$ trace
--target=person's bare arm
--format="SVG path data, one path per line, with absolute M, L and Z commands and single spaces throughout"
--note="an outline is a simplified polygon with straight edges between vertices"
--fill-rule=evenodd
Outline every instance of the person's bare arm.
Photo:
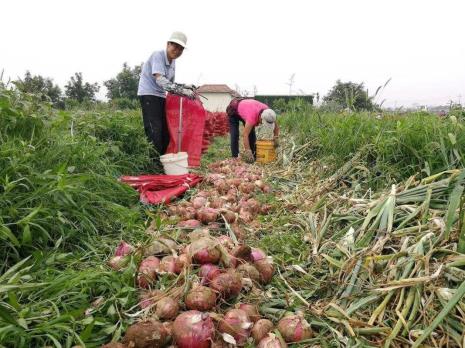
M 276 139 L 279 135 L 279 127 L 277 123 L 275 123 L 274 132 L 273 130 L 274 136 Z
M 249 140 L 249 136 L 252 131 L 254 127 L 253 125 L 249 123 L 245 123 L 243 135 L 243 143 L 245 151 L 251 151 Z

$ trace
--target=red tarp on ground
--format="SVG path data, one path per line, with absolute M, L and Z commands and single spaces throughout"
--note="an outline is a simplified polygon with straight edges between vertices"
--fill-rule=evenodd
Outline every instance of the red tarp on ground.
M 188 163 L 189 167 L 196 167 L 200 166 L 200 162 L 202 147 L 202 142 L 204 131 L 206 112 L 199 99 L 193 100 L 168 93 L 166 100 L 166 106 L 165 106 L 167 122 L 170 135 L 170 142 L 168 147 L 166 153 L 178 153 L 178 133 L 179 125 L 180 103 L 181 98 L 183 99 L 182 106 L 182 127 L 181 152 L 188 152 Z
M 140 192 L 140 201 L 147 204 L 169 204 L 173 199 L 182 195 L 190 188 L 195 186 L 202 180 L 201 176 L 194 174 L 185 174 L 183 175 L 152 175 L 130 176 L 122 176 L 119 180 L 125 183 L 136 189 Z

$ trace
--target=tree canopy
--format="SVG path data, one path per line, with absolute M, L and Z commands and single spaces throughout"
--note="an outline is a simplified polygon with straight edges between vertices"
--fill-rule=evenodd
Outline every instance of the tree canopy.
M 79 102 L 82 102 L 86 100 L 92 101 L 96 101 L 96 94 L 100 88 L 97 82 L 92 84 L 88 82 L 83 82 L 83 77 L 81 72 L 79 72 L 72 76 L 68 82 L 65 87 L 65 93 L 67 98 L 75 100 Z
M 104 84 L 107 89 L 107 97 L 111 100 L 123 98 L 131 99 L 132 100 L 137 99 L 137 92 L 139 79 L 141 71 L 141 65 L 133 67 L 132 69 L 124 62 L 122 71 L 119 72 L 116 77 L 111 79 L 104 82 Z
M 349 109 L 354 111 L 365 110 L 373 110 L 377 107 L 373 102 L 373 98 L 368 95 L 368 92 L 365 88 L 363 83 L 345 82 L 340 81 L 342 80 L 337 80 L 336 83 L 328 93 L 323 99 L 326 104 L 335 104 L 339 106 L 344 109 L 348 108 Z
M 43 101 L 47 100 L 51 101 L 54 105 L 58 105 L 62 99 L 62 92 L 58 85 L 54 84 L 51 78 L 44 77 L 40 75 L 34 75 L 33 77 L 30 71 L 26 71 L 25 75 L 23 79 L 19 78 L 12 82 L 20 92 L 29 93 L 41 95 Z

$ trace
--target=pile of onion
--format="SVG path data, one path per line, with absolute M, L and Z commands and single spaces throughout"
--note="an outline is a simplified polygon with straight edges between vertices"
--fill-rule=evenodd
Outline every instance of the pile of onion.
M 205 228 L 197 228 L 188 234 L 189 240 L 192 241 L 198 240 L 198 239 L 207 237 L 211 237 L 209 229 Z
M 252 214 L 256 214 L 260 212 L 260 204 L 256 199 L 252 198 L 248 199 L 245 204 L 247 210 L 251 212 Z
M 257 347 L 258 348 L 286 348 L 287 344 L 281 338 L 277 336 L 272 333 L 268 333 L 259 343 Z
M 166 256 L 161 259 L 159 267 L 160 272 L 173 273 L 175 273 L 176 267 L 176 257 L 169 255 L 170 256 Z
M 214 278 L 221 273 L 221 271 L 219 267 L 215 265 L 211 264 L 204 264 L 200 267 L 199 276 L 200 274 L 202 284 L 209 284 L 213 278 Z
M 254 283 L 258 283 L 260 280 L 260 274 L 258 270 L 252 265 L 248 263 L 247 263 L 239 265 L 236 269 L 236 271 L 244 278 L 250 278 Z
M 243 183 L 239 185 L 239 189 L 242 193 L 249 194 L 255 191 L 255 185 L 253 183 L 243 182 Z
M 210 201 L 209 206 L 210 208 L 219 209 L 223 207 L 223 206 L 226 202 L 226 200 L 220 197 L 216 197 L 218 198 L 212 198 Z
M 216 238 L 218 242 L 228 250 L 231 250 L 234 246 L 233 240 L 228 236 L 224 235 L 222 235 Z
M 245 345 L 246 341 L 250 335 L 253 324 L 248 316 L 246 312 L 240 309 L 232 309 L 227 312 L 224 317 L 220 322 L 218 328 L 220 332 L 230 335 L 235 339 L 236 345 L 241 346 Z
M 188 309 L 202 311 L 208 311 L 215 307 L 217 298 L 215 292 L 211 288 L 199 285 L 191 289 L 186 296 L 185 301 L 186 306 Z
M 255 343 L 256 343 L 260 342 L 263 338 L 267 336 L 268 333 L 272 331 L 274 326 L 272 322 L 270 320 L 266 319 L 259 319 L 258 321 L 254 323 L 251 334 L 253 338 Z
M 262 250 L 258 248 L 251 248 L 251 255 L 252 259 L 254 262 L 257 261 L 264 259 L 267 257 L 266 253 Z
M 251 212 L 247 210 L 245 210 L 241 208 L 239 212 L 239 219 L 246 223 L 252 222 L 253 220 L 253 216 Z
M 271 280 L 274 273 L 274 268 L 273 263 L 270 257 L 267 257 L 267 258 L 257 261 L 254 262 L 254 266 L 258 271 L 260 275 L 260 282 L 263 284 L 268 284 Z
M 180 217 L 184 220 L 186 220 L 195 219 L 196 215 L 196 210 L 193 206 L 189 206 L 185 208 L 183 212 L 182 210 Z
M 218 275 L 210 281 L 210 287 L 218 293 L 223 299 L 227 299 L 235 297 L 239 294 L 242 288 L 242 280 L 239 274 L 233 270 L 230 270 L 226 272 Z
M 212 320 L 208 314 L 196 310 L 192 310 L 183 313 L 178 316 L 174 322 L 173 329 L 173 337 L 176 345 L 180 348 L 209 348 L 213 337 L 215 328 Z
M 193 219 L 189 219 L 191 220 L 180 221 L 177 225 L 177 227 L 184 228 L 191 228 L 193 229 L 198 228 L 201 226 L 201 222 L 197 220 Z
M 157 301 L 161 298 L 163 297 L 163 292 L 159 290 L 150 290 L 152 291 L 147 291 L 141 292 L 139 306 L 143 309 L 151 306 Z
M 257 322 L 260 318 L 260 315 L 257 306 L 251 304 L 239 303 L 240 304 L 236 304 L 236 308 L 239 309 L 243 310 L 247 314 L 249 318 L 253 323 Z
M 193 241 L 190 245 L 189 252 L 193 260 L 194 261 L 200 264 L 212 263 L 214 264 L 218 262 L 220 258 L 221 254 L 217 246 L 217 241 L 211 238 L 206 237 Z
M 177 347 L 184 348 L 224 347 L 228 344 L 245 345 L 251 335 L 257 347 L 286 347 L 284 340 L 271 333 L 274 327 L 272 322 L 266 319 L 261 319 L 256 305 L 242 303 L 236 304 L 234 308 L 227 311 L 223 317 L 206 313 L 215 309 L 218 298 L 227 300 L 238 296 L 242 289 L 248 291 L 258 282 L 265 284 L 271 281 L 274 270 L 272 260 L 263 250 L 243 245 L 235 245 L 229 237 L 223 235 L 215 238 L 208 232 L 223 227 L 223 219 L 230 224 L 235 236 L 240 240 L 244 239 L 246 231 L 238 223 L 245 222 L 253 222 L 256 214 L 267 212 L 270 207 L 259 203 L 254 197 L 254 192 L 260 190 L 264 192 L 270 189 L 261 179 L 261 172 L 235 159 L 228 159 L 208 166 L 214 171 L 207 176 L 205 181 L 214 187 L 210 190 L 198 192 L 190 201 L 184 201 L 168 207 L 168 213 L 178 221 L 177 227 L 181 228 L 182 238 L 192 229 L 188 236 L 191 243 L 180 248 L 174 240 L 167 238 L 160 238 L 141 250 L 145 258 L 140 264 L 137 275 L 137 282 L 140 288 L 149 289 L 157 279 L 157 273 L 164 272 L 180 274 L 186 267 L 198 269 L 201 283 L 196 285 L 185 295 L 184 304 L 188 311 L 179 314 L 179 303 L 177 298 L 173 298 L 159 290 L 145 291 L 139 304 L 142 308 L 153 307 L 154 319 L 176 321 L 162 323 L 153 319 L 138 323 L 129 327 L 121 347 L 161 347 L 169 345 L 172 336 Z M 281 319 L 278 329 L 287 342 L 297 342 L 312 336 L 311 328 L 302 316 L 295 315 Z M 110 266 L 118 269 L 129 261 L 136 248 L 121 240 L 116 250 L 114 258 L 109 261 Z M 219 320 L 218 329 L 223 335 L 215 336 L 215 329 L 211 316 Z M 176 256 L 179 248 L 180 255 Z
M 311 338 L 313 336 L 313 332 L 308 322 L 300 315 L 291 315 L 283 318 L 279 321 L 277 327 L 283 338 L 287 342 L 298 342 L 307 339 Z
M 107 265 L 108 263 L 108 266 L 115 270 L 120 270 L 124 268 L 128 265 L 130 260 L 130 256 L 128 255 L 124 256 L 114 256 L 108 260 Z
M 133 246 L 124 241 L 121 241 L 117 248 L 116 248 L 114 256 L 109 259 L 107 263 L 112 269 L 116 270 L 120 270 L 128 265 L 130 259 L 129 255 L 136 249 Z
M 205 197 L 201 196 L 197 196 L 192 200 L 192 204 L 195 209 L 198 209 L 204 207 L 207 203 L 207 199 Z
M 226 194 L 229 189 L 229 186 L 225 179 L 218 179 L 213 184 L 217 192 L 221 194 Z
M 177 315 L 179 311 L 179 305 L 177 301 L 170 297 L 164 297 L 157 302 L 155 309 L 155 315 L 161 320 L 174 320 Z
M 175 259 L 175 263 L 174 272 L 178 274 L 180 274 L 184 269 L 185 268 L 191 264 L 191 260 L 188 254 L 184 253 L 182 254 L 181 254 Z
M 237 246 L 231 251 L 231 255 L 243 263 L 244 262 L 251 261 L 252 259 L 251 255 L 252 249 L 248 246 L 244 244 L 242 244 Z
M 156 279 L 158 268 L 159 270 L 160 261 L 157 257 L 153 256 L 149 256 L 142 261 L 140 265 L 138 270 L 137 281 L 139 287 L 144 288 L 149 288 L 150 284 L 154 282 Z
M 175 249 L 176 251 L 178 247 L 176 242 L 170 239 L 166 238 L 161 238 L 154 241 L 144 249 L 144 256 L 158 255 L 162 255 L 171 254 Z
M 237 214 L 230 210 L 226 209 L 222 209 L 221 212 L 221 214 L 228 223 L 233 223 L 237 220 L 238 216 Z
M 171 339 L 168 331 L 164 325 L 160 322 L 155 320 L 146 320 L 129 326 L 122 341 L 122 343 L 128 346 L 133 347 L 162 347 L 168 344 Z
M 205 224 L 208 224 L 217 220 L 218 220 L 219 214 L 218 210 L 213 208 L 207 207 L 203 207 L 199 209 L 198 209 L 196 214 L 196 218 L 200 221 Z
M 125 256 L 130 254 L 134 251 L 134 247 L 124 241 L 121 241 L 115 251 L 115 256 Z

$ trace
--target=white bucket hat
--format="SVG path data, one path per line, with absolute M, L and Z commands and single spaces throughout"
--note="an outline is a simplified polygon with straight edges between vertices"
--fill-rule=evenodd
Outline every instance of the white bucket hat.
M 173 32 L 168 40 L 168 42 L 173 42 L 178 44 L 182 46 L 182 47 L 186 47 L 187 43 L 187 36 L 183 33 L 178 31 L 174 31 L 176 32 Z
M 276 122 L 276 113 L 271 109 L 266 109 L 262 111 L 261 116 L 261 120 L 264 121 L 263 123 L 270 125 L 270 126 Z

